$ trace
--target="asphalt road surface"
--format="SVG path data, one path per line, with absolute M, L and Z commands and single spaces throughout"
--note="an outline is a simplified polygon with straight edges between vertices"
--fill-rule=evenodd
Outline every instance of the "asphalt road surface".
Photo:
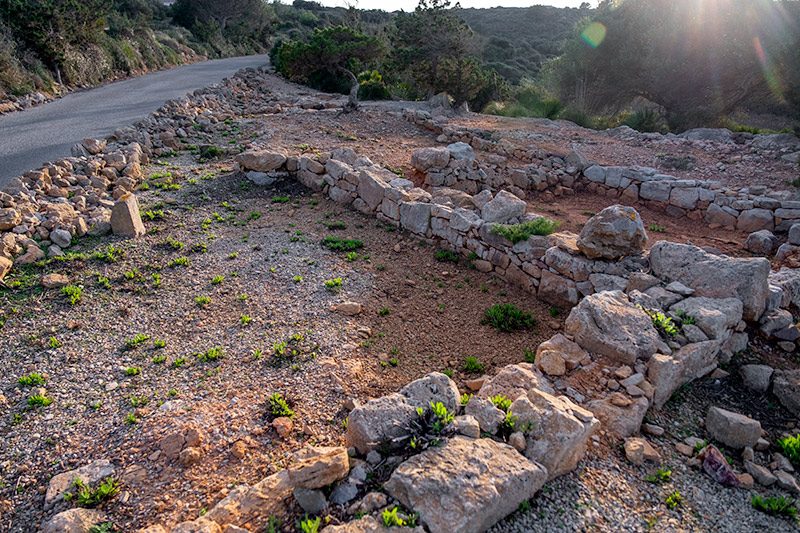
M 148 74 L 69 94 L 53 102 L 23 111 L 0 116 L 0 189 L 10 180 L 49 161 L 53 161 L 70 155 L 71 146 L 86 138 L 104 138 L 120 127 L 129 125 L 159 108 L 165 101 L 179 98 L 192 91 L 218 82 L 244 68 L 257 68 L 268 64 L 268 55 L 255 55 L 202 62 Z

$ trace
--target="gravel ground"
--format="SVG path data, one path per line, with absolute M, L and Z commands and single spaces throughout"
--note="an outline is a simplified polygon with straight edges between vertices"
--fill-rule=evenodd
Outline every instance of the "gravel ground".
M 112 237 L 84 239 L 71 249 L 72 259 L 13 271 L 5 281 L 20 285 L 0 292 L 5 322 L 0 332 L 0 440 L 0 532 L 28 532 L 67 505 L 44 509 L 44 494 L 50 477 L 99 458 L 115 463 L 123 492 L 104 507 L 120 532 L 159 522 L 168 526 L 199 515 L 240 483 L 253 483 L 285 466 L 291 452 L 307 444 L 342 444 L 347 400 L 380 397 L 431 371 L 450 371 L 463 390 L 465 380 L 479 376 L 462 368 L 465 357 L 475 356 L 488 374 L 517 361 L 562 327 L 563 316 L 551 317 L 548 306 L 496 278 L 470 269 L 468 263 L 442 263 L 434 260 L 434 248 L 311 193 L 287 179 L 268 189 L 248 184 L 241 174 L 229 171 L 231 160 L 201 163 L 184 151 L 179 157 L 159 159 L 145 169 L 152 187 L 138 193 L 143 212 L 152 212 L 146 237 L 131 242 Z M 779 531 L 797 527 L 788 520 L 768 517 L 750 508 L 751 491 L 718 487 L 703 473 L 688 469 L 673 444 L 691 434 L 706 438 L 700 423 L 711 400 L 759 417 L 774 439 L 795 425 L 767 399 L 748 397 L 735 377 L 721 387 L 704 379 L 686 391 L 684 400 L 649 416 L 668 431 L 664 438 L 647 438 L 658 448 L 672 473 L 671 481 L 656 485 L 643 480 L 657 467 L 636 468 L 627 463 L 618 443 L 601 436 L 577 470 L 548 484 L 525 512 L 515 513 L 491 531 Z M 412 150 L 434 144 L 433 137 L 397 117 L 396 106 L 371 106 L 359 116 L 291 109 L 275 116 L 239 118 L 224 136 L 221 131 L 205 141 L 243 146 L 279 144 L 295 151 L 351 147 L 400 173 L 408 172 Z M 202 458 L 189 468 L 158 454 L 161 438 L 189 425 L 205 433 Z M 539 322 L 534 330 L 510 335 L 479 325 L 484 309 L 505 301 L 532 312 Z M 604 200 L 580 197 L 547 207 L 568 227 L 578 227 Z M 281 393 L 296 413 L 293 433 L 282 439 L 272 427 L 268 396 Z M 83 288 L 81 301 L 72 307 L 58 290 L 42 290 L 37 281 L 47 272 L 61 272 Z M 35 372 L 46 377 L 42 393 L 54 403 L 31 410 L 27 400 L 37 391 L 18 386 L 17 379 Z M 360 239 L 365 244 L 353 258 L 323 248 L 319 243 L 324 236 Z M 356 318 L 330 312 L 330 305 L 347 300 L 361 302 L 365 311 Z M 686 234 L 710 244 L 722 238 L 711 232 L 694 236 L 687 227 L 669 226 L 666 232 L 678 239 Z M 757 347 L 755 354 L 775 366 L 795 365 Z M 574 386 L 584 392 L 598 386 L 599 376 L 582 376 Z M 673 511 L 662 501 L 675 489 L 686 499 Z M 92 258 L 112 247 L 121 251 L 115 263 Z M 221 347 L 225 357 L 207 362 L 196 355 Z M 342 278 L 338 291 L 327 290 L 323 281 Z M 281 81 L 276 86 L 288 98 L 295 89 Z M 140 333 L 149 339 L 128 348 L 128 341 Z M 275 357 L 281 343 L 286 343 L 288 357 Z M 188 258 L 188 266 L 169 266 L 180 257 Z

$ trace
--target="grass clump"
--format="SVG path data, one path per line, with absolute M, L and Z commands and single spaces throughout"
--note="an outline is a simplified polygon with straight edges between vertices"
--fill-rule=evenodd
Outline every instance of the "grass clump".
M 549 235 L 555 231 L 559 223 L 544 217 L 542 217 L 535 220 L 514 225 L 504 225 L 496 224 L 492 226 L 491 233 L 499 235 L 515 244 L 519 242 L 525 241 L 532 235 L 537 235 L 544 236 Z
M 304 521 L 303 519 L 300 523 L 300 528 L 303 533 L 318 533 L 321 522 L 321 517 L 311 518 L 306 514 Z
M 530 329 L 537 323 L 530 313 L 521 310 L 512 304 L 507 303 L 496 305 L 486 310 L 484 317 L 481 322 L 483 324 L 488 324 L 500 331 L 507 332 L 511 332 L 519 330 Z
M 287 417 L 291 419 L 295 417 L 295 412 L 292 410 L 287 402 L 280 393 L 273 393 L 268 399 L 272 415 L 276 417 Z
M 398 509 L 399 508 L 395 507 L 391 509 L 385 509 L 382 514 L 383 525 L 387 527 L 395 527 L 393 526 L 401 527 L 406 525 L 405 521 L 397 515 Z
M 332 237 L 325 237 L 321 242 L 323 246 L 335 251 L 353 251 L 361 248 L 364 246 L 362 241 L 351 239 L 343 239 Z
M 793 499 L 783 497 L 785 496 L 769 497 L 763 498 L 757 495 L 752 498 L 751 505 L 756 509 L 771 516 L 783 516 L 791 518 L 795 518 L 798 514 L 798 510 Z

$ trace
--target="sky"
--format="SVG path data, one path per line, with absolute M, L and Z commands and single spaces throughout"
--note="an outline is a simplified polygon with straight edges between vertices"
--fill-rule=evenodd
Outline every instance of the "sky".
M 461 0 L 460 3 L 462 8 L 488 8 L 500 6 L 509 7 L 527 7 L 538 4 L 547 5 L 551 5 L 559 7 L 578 7 L 584 0 Z M 395 11 L 401 9 L 408 12 L 414 10 L 418 3 L 418 0 L 357 0 L 359 1 L 351 0 L 351 2 L 361 9 L 381 9 L 387 11 Z M 327 6 L 335 6 L 346 7 L 345 0 L 316 0 L 320 3 Z M 588 0 L 591 5 L 595 6 L 598 0 Z

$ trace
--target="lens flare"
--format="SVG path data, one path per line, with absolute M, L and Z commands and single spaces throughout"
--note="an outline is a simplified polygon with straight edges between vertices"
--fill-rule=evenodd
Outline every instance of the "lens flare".
M 606 36 L 607 31 L 605 26 L 601 23 L 597 22 L 593 22 L 582 31 L 581 35 L 582 39 L 590 46 L 593 48 L 597 48 L 602 43 Z
M 772 92 L 782 101 L 784 100 L 784 96 L 774 68 L 772 62 L 766 53 L 757 35 L 753 39 L 753 43 L 756 54 L 761 64 L 762 71 L 766 81 Z

